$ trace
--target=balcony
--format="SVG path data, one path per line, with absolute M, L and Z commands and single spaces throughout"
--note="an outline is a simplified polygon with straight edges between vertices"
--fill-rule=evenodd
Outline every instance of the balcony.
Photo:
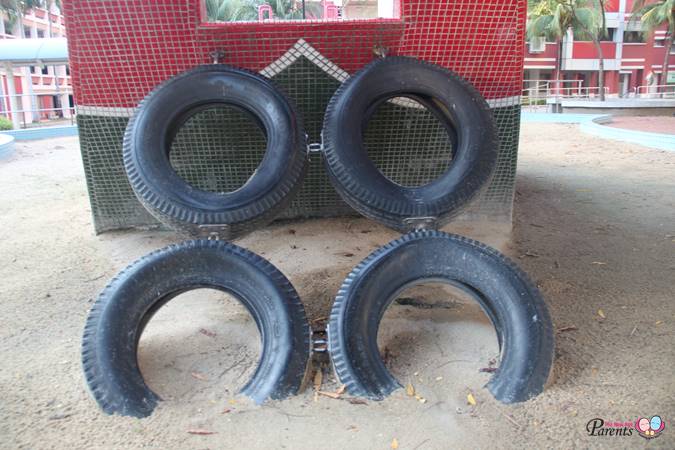
M 525 57 L 525 69 L 537 69 L 535 68 L 550 69 L 555 68 L 558 51 L 558 44 L 548 42 L 544 44 L 543 52 L 530 52 L 530 44 L 526 42 L 524 51 Z

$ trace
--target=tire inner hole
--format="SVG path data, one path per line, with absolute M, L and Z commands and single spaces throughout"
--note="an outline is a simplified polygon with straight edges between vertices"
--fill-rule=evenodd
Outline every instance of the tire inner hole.
M 407 288 L 397 296 L 384 313 L 378 332 L 378 348 L 387 368 L 402 386 L 406 387 L 410 384 L 418 401 L 428 402 L 445 401 L 453 411 L 457 408 L 467 410 L 466 396 L 469 391 L 475 393 L 482 388 L 493 375 L 494 369 L 498 368 L 500 351 L 496 331 L 492 323 L 473 296 L 454 286 L 440 282 L 424 282 Z
M 194 188 L 213 193 L 226 193 L 235 191 L 243 186 L 251 177 L 261 163 L 266 151 L 267 141 L 265 132 L 250 113 L 234 105 L 214 104 L 189 116 L 179 129 L 170 145 L 169 154 L 170 163 L 177 175 Z
M 220 412 L 232 402 L 242 405 L 246 403 L 242 397 L 236 395 L 253 376 L 261 355 L 261 337 L 253 318 L 243 305 L 234 297 L 217 289 L 201 288 L 180 294 L 158 310 L 148 323 L 141 336 L 138 349 L 139 367 L 147 385 L 164 400 L 179 400 L 182 406 L 205 410 L 211 408 Z
M 453 141 L 447 127 L 438 117 L 440 112 L 434 113 L 425 105 L 413 97 L 400 96 L 388 99 L 377 105 L 369 119 L 363 124 L 362 135 L 365 149 L 371 161 L 384 176 L 398 185 L 410 188 L 423 186 L 437 179 L 449 169 L 455 151 Z

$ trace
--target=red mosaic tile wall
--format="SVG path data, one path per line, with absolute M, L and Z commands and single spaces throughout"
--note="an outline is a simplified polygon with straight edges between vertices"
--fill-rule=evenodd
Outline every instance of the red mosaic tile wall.
M 90 106 L 133 107 L 155 86 L 170 77 L 196 65 L 211 62 L 210 53 L 215 50 L 225 50 L 223 63 L 259 71 L 285 53 L 301 37 L 331 61 L 349 73 L 353 73 L 373 58 L 373 47 L 387 47 L 391 54 L 414 56 L 446 67 L 469 79 L 489 100 L 519 95 L 522 83 L 523 45 L 526 9 L 525 0 L 401 0 L 401 19 L 381 19 L 350 21 L 284 21 L 261 23 L 205 23 L 200 0 L 65 0 L 63 6 L 68 32 L 72 76 L 76 104 Z

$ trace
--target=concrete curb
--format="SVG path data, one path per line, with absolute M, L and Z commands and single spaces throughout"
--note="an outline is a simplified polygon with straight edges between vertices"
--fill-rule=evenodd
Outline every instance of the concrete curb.
M 582 132 L 603 138 L 638 144 L 644 146 L 667 151 L 675 151 L 675 134 L 656 133 L 610 127 L 602 125 L 611 122 L 612 115 L 584 114 L 564 114 L 540 113 L 522 112 L 521 117 L 522 122 L 545 123 L 578 123 Z
M 670 151 L 675 151 L 675 134 L 671 134 L 647 132 L 604 126 L 604 124 L 611 122 L 612 116 L 608 115 L 602 115 L 581 123 L 580 128 L 582 132 L 605 138 L 638 144 L 644 146 Z
M 8 158 L 14 151 L 15 142 L 15 138 L 12 136 L 4 132 L 0 134 L 0 159 Z
M 78 134 L 78 130 L 77 125 L 67 125 L 65 126 L 43 127 L 30 128 L 17 130 L 2 131 L 3 134 L 12 136 L 17 140 L 30 140 L 69 136 L 74 136 Z

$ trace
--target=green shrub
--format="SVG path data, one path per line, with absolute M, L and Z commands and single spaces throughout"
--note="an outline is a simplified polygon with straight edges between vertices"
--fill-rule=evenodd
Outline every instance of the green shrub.
M 0 131 L 4 131 L 11 130 L 13 129 L 13 125 L 11 121 L 12 120 L 7 119 L 6 117 L 0 116 Z

